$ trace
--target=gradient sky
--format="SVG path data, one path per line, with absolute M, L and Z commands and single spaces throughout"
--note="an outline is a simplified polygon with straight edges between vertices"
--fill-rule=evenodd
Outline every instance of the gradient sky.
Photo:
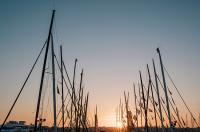
M 83 67 L 85 72 L 84 81 L 85 89 L 90 92 L 90 98 L 89 102 L 90 108 L 90 114 L 92 115 L 96 104 L 98 105 L 99 117 L 99 121 L 100 125 L 114 125 L 116 107 L 119 102 L 120 98 L 123 98 L 123 90 L 130 91 L 130 105 L 133 106 L 133 82 L 138 83 L 139 79 L 138 71 L 141 70 L 144 77 L 147 77 L 146 70 L 146 64 L 149 63 L 152 69 L 151 60 L 153 57 L 156 62 L 158 73 L 160 71 L 158 58 L 155 48 L 160 47 L 164 63 L 189 106 L 196 116 L 200 110 L 200 101 L 199 97 L 200 89 L 200 69 L 199 71 L 200 63 L 200 1 L 196 0 L 178 0 L 158 1 L 150 0 L 146 1 L 142 0 L 125 0 L 121 1 L 113 0 L 70 1 L 58 0 L 60 1 L 44 0 L 1 0 L 0 3 L 0 107 L 0 122 L 2 122 L 28 73 L 47 36 L 52 8 L 56 8 L 55 22 L 53 32 L 55 40 L 55 48 L 57 55 L 59 52 L 59 45 L 63 44 L 64 60 L 72 76 L 74 59 L 78 57 L 78 73 Z M 9 119 L 26 120 L 33 123 L 39 84 L 42 63 L 41 59 L 29 82 Z M 180 103 L 179 98 L 177 98 L 177 103 Z

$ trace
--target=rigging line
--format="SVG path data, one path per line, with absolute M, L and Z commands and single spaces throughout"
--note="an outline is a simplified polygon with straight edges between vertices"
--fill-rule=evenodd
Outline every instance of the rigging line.
M 61 111 L 62 107 L 58 110 L 60 111 L 57 113 L 57 119 Z M 68 92 L 65 98 L 64 101 L 65 102 L 67 98 L 69 93 Z M 70 100 L 69 100 L 66 106 L 67 107 Z
M 45 92 L 47 96 L 47 98 L 45 99 L 47 99 L 46 103 L 47 103 L 45 108 L 44 117 L 46 117 L 47 119 L 48 115 L 47 117 L 48 113 L 49 112 L 47 112 L 49 108 L 50 96 L 51 93 L 49 80 L 50 78 L 50 76 L 52 73 L 48 74 L 47 75 L 46 80 L 47 82 L 46 83 Z M 44 70 L 50 70 L 49 65 L 50 67 L 50 57 L 47 57 L 47 68 Z M 46 93 L 47 91 L 48 93 L 49 94 Z M 44 72 L 47 73 L 49 72 Z
M 181 127 L 183 127 L 183 125 L 179 118 L 175 109 L 169 97 L 169 102 L 172 107 L 173 110 L 178 119 L 178 120 L 180 123 L 180 124 L 178 123 L 180 125 L 181 124 Z M 158 75 L 156 75 L 160 84 L 164 91 L 164 88 L 162 84 L 160 79 L 159 79 Z M 166 87 L 168 91 L 169 89 L 168 85 L 167 87 Z M 170 94 L 171 99 L 172 97 L 172 95 Z M 175 116 L 174 119 L 176 119 Z M 176 105 L 175 104 L 175 106 L 176 106 Z
M 167 117 L 167 112 L 162 102 L 161 101 L 161 105 Z M 155 91 L 155 87 L 152 82 L 152 85 Z M 156 111 L 157 114 L 160 118 L 158 111 L 157 113 L 157 109 Z M 144 88 L 147 93 L 147 90 L 145 86 Z M 150 100 L 152 103 L 151 97 Z M 159 108 L 158 107 L 158 109 L 159 109 Z
M 42 91 L 42 93 L 41 98 L 42 96 L 41 101 L 41 109 L 40 107 L 41 111 L 40 109 L 39 119 L 43 118 L 43 110 L 45 98 L 44 100 L 45 96 L 46 87 L 47 87 L 45 83 L 44 91 Z M 46 83 L 47 83 L 47 82 L 46 81 Z
M 49 82 L 48 85 L 48 91 L 49 89 L 48 94 L 47 103 L 45 112 L 45 116 L 46 118 L 48 113 L 47 112 L 49 105 L 50 100 L 50 96 L 51 92 L 50 93 Z M 48 77 L 48 79 L 49 79 L 49 78 Z
M 171 94 L 170 95 L 170 96 L 172 100 L 172 101 L 169 99 L 169 101 L 173 109 L 179 120 L 181 120 L 179 118 L 175 109 L 173 106 L 174 103 L 175 107 L 177 107 L 175 103 Z M 161 81 L 158 76 L 159 75 L 156 75 L 160 84 L 163 89 L 164 89 L 163 85 L 162 85 Z M 168 85 L 167 88 L 170 93 Z M 180 121 L 181 123 L 182 125 L 182 122 Z M 173 101 L 173 104 L 172 102 Z
M 67 105 L 65 107 L 65 112 L 67 112 L 67 108 L 70 102 L 70 100 L 68 100 Z M 61 111 L 62 107 L 61 107 L 58 114 L 57 115 L 57 119 Z M 60 120 L 58 124 L 58 126 L 59 126 L 62 120 L 62 118 L 60 118 Z M 65 99 L 66 99 L 66 98 L 65 97 Z
M 143 108 L 142 109 L 140 105 L 138 105 L 140 107 L 140 111 L 142 116 L 143 115 L 145 117 L 145 113 L 144 110 L 142 110 Z M 139 97 L 140 98 L 140 101 L 136 98 L 137 102 L 138 102 L 138 104 L 142 103 L 141 100 L 143 99 L 141 97 Z M 149 117 L 147 117 L 148 123 L 150 124 L 150 120 Z M 138 120 L 139 118 L 137 119 Z M 145 88 L 145 87 L 144 87 Z M 146 90 L 146 89 L 145 90 Z M 140 93 L 139 93 L 140 94 Z M 140 96 L 140 95 L 139 96 Z M 159 116 L 159 115 L 158 115 Z M 141 122 L 142 122 L 142 121 Z M 142 126 L 141 127 L 142 127 Z
M 141 109 L 140 111 L 143 116 L 146 116 L 144 114 L 144 110 Z M 137 100 L 139 99 L 136 99 L 138 103 L 139 104 L 141 103 Z M 149 117 L 147 117 L 148 121 L 150 120 Z M 139 119 L 138 117 L 137 121 Z M 158 114 L 158 116 L 159 116 L 159 115 Z M 142 127 L 142 126 L 141 125 L 141 127 Z
M 154 104 L 153 98 L 150 98 L 150 96 L 151 95 L 147 95 L 150 94 L 147 92 L 149 92 L 149 88 L 150 88 L 152 84 L 151 80 L 149 80 L 148 86 L 148 90 L 147 90 L 144 85 L 144 88 L 146 92 L 148 94 L 146 95 L 149 96 L 147 99 L 147 103 L 148 105 L 148 100 L 152 101 L 151 102 L 153 106 L 154 105 L 153 102 Z M 156 114 L 160 117 L 158 111 L 155 109 Z M 147 105 L 145 109 L 145 111 L 146 109 L 148 113 L 148 109 L 149 109 Z M 150 121 L 149 123 L 151 123 Z M 149 98 L 149 99 L 148 99 L 148 98 Z
M 176 112 L 170 99 L 169 98 L 169 102 L 172 107 L 173 111 L 174 111 L 176 116 L 177 116 L 179 123 L 178 121 L 179 126 L 183 127 L 183 125 L 181 121 L 179 119 L 179 117 L 178 117 Z M 162 84 L 160 79 L 159 78 L 157 74 L 156 77 L 157 77 L 160 84 L 164 91 L 164 88 Z M 157 90 L 155 88 L 154 84 L 152 83 L 155 91 L 157 92 Z M 175 120 L 176 118 L 172 115 Z M 163 105 L 162 101 L 161 104 L 162 105 Z M 173 97 L 171 96 L 170 94 L 171 98 Z M 167 88 L 168 90 L 168 87 Z M 162 98 L 162 97 L 161 96 L 161 98 Z M 163 107 L 164 109 L 164 106 Z
M 65 119 L 64 123 L 66 123 L 68 117 L 69 119 L 70 117 L 69 112 L 66 108 L 67 115 Z M 71 125 L 69 123 L 71 122 L 68 122 L 67 126 Z
M 42 91 L 41 98 L 41 106 L 39 116 L 39 121 L 40 123 L 39 122 L 40 130 L 42 126 L 45 118 L 44 113 L 44 104 L 45 100 L 46 92 L 48 85 L 49 79 L 48 77 L 46 81 L 45 79 L 44 87 Z M 48 75 L 49 77 L 49 74 Z
M 54 56 L 56 60 L 59 70 L 61 71 L 61 67 L 60 66 L 56 55 L 54 53 Z M 66 84 L 67 89 L 69 89 L 68 85 L 67 84 L 65 78 L 64 79 L 64 80 Z M 70 82 L 71 89 L 72 87 L 71 83 L 68 77 L 68 81 Z M 64 62 L 63 65 L 64 67 Z M 71 90 L 67 90 L 69 91 Z M 68 74 L 67 73 L 67 75 L 68 75 Z
M 71 82 L 67 71 L 65 65 L 64 60 L 63 62 L 64 70 L 65 70 L 67 77 L 71 87 L 72 91 L 72 96 L 74 94 L 75 95 L 74 100 L 75 98 L 74 102 L 76 103 L 77 101 L 77 97 L 73 88 L 73 86 Z M 65 79 L 64 80 L 65 82 Z M 74 92 L 74 93 L 73 94 L 73 92 Z
M 187 109 L 191 115 L 197 126 L 199 127 L 199 125 L 196 121 L 196 120 L 193 115 L 186 103 L 179 91 L 174 82 L 172 79 L 172 78 L 169 74 L 165 67 L 166 66 L 163 66 L 165 71 L 166 71 L 167 74 L 170 80 L 178 93 L 182 100 Z
M 63 78 L 66 86 L 66 85 L 68 92 L 70 96 L 72 101 L 72 103 L 74 105 L 74 108 L 75 108 L 75 113 L 77 111 L 76 100 L 75 101 L 72 99 L 72 95 L 73 93 L 71 95 L 69 87 L 67 85 L 65 78 Z M 58 62 L 56 55 L 54 54 L 54 56 L 56 58 L 56 61 L 60 71 L 61 70 L 59 63 Z M 67 75 L 68 75 L 65 67 L 65 65 L 63 61 L 63 66 L 64 66 L 64 68 Z M 81 124 L 84 125 L 83 121 L 82 120 L 80 120 Z M 88 132 L 87 128 L 86 128 L 86 132 Z M 68 78 L 69 82 L 70 82 L 69 78 Z M 76 96 L 75 99 L 76 99 Z M 70 84 L 71 84 L 71 83 Z M 72 88 L 72 87 L 71 87 Z M 72 90 L 73 90 L 73 89 Z
M 65 78 L 63 78 L 66 86 L 71 99 L 72 100 L 72 94 L 74 93 L 71 93 L 66 81 Z M 61 67 L 60 66 L 57 58 L 55 54 L 54 55 L 54 56 L 56 60 L 59 70 L 61 71 Z M 76 105 L 75 102 L 72 101 L 72 102 L 74 106 Z M 65 70 L 67 75 L 68 75 L 66 69 Z M 64 68 L 65 66 L 63 61 L 63 63 Z M 70 81 L 68 77 L 69 83 Z M 71 88 L 72 90 L 72 85 Z M 70 84 L 71 84 L 71 83 L 70 82 Z
M 41 111 L 39 119 L 40 118 L 46 117 L 45 113 L 46 114 L 48 114 L 44 112 L 47 110 L 44 110 L 44 102 L 46 102 L 46 96 L 48 96 L 47 99 L 48 102 L 49 100 L 49 96 L 47 95 L 47 91 L 49 88 L 49 80 L 50 76 L 51 75 L 47 74 L 49 76 L 47 76 L 45 81 L 44 88 L 42 91 L 42 98 Z M 47 107 L 46 109 L 48 109 Z
M 149 98 L 153 106 L 153 104 L 154 103 L 151 96 L 149 96 Z M 152 86 L 152 88 L 153 86 L 155 91 L 155 88 L 153 84 L 153 82 L 151 82 Z M 144 87 L 146 94 L 147 92 L 147 90 L 145 86 Z M 158 115 L 160 117 L 157 111 L 156 109 L 157 116 Z
M 64 81 L 71 99 L 72 98 L 72 93 L 70 93 L 70 90 L 69 88 L 66 81 L 65 78 L 63 78 L 64 79 Z M 59 70 L 61 71 L 61 68 L 59 64 L 58 59 L 57 59 L 57 56 L 54 54 L 54 57 L 55 57 Z M 63 62 L 63 66 L 65 67 L 64 62 Z M 72 86 L 71 86 L 71 89 L 72 89 Z M 71 81 L 69 80 L 69 82 Z M 68 78 L 68 79 L 70 79 Z M 67 72 L 66 72 L 67 73 Z M 68 74 L 67 74 L 68 75 Z M 71 83 L 70 83 L 71 84 Z
M 45 83 L 43 85 L 44 87 L 42 91 L 42 100 L 41 98 L 42 103 L 41 107 L 40 118 L 42 118 L 44 114 L 44 102 L 46 101 L 46 97 L 45 99 L 47 91 L 49 83 L 50 74 L 47 74 L 47 76 L 44 81 Z M 47 58 L 47 68 L 45 70 L 46 72 L 44 73 L 50 73 L 46 70 L 49 70 L 48 66 L 49 68 L 49 61 Z
M 42 48 L 39 53 L 39 54 L 36 59 L 27 77 L 20 90 L 15 100 L 8 113 L 5 119 L 4 120 L 3 124 L 1 126 L 0 131 L 1 131 L 5 124 L 9 116 L 12 111 L 12 110 L 14 107 L 18 99 L 21 94 L 21 93 L 25 86 L 34 68 L 43 50 L 47 42 L 47 40 L 46 40 Z
M 67 77 L 71 87 L 72 89 L 72 84 L 69 77 L 67 70 L 65 66 L 64 60 L 63 62 L 64 70 L 65 70 Z
M 51 92 L 49 80 L 50 78 L 50 74 L 47 74 L 47 78 L 46 76 L 48 82 L 47 85 L 47 89 L 45 90 L 48 90 L 48 94 L 47 97 L 48 95 L 47 100 L 46 102 L 47 102 L 45 109 L 46 109 L 44 115 L 44 117 L 48 118 L 46 117 L 48 117 L 48 113 L 50 101 L 50 98 Z M 47 70 L 51 69 L 49 68 L 50 62 L 48 59 L 47 62 L 48 63 L 47 66 L 48 66 L 45 70 L 49 69 Z M 49 58 L 51 57 L 47 57 L 47 59 Z M 50 56 L 50 55 L 49 54 L 49 56 Z M 46 73 L 47 73 L 47 72 L 46 71 Z M 52 73 L 51 72 L 51 74 L 52 74 Z
M 74 102 L 73 97 L 72 99 L 73 96 L 72 95 L 74 94 L 70 92 L 70 90 L 68 86 L 67 87 L 67 83 L 65 79 L 66 78 L 62 78 L 64 79 L 64 82 L 67 88 L 69 94 L 72 101 L 73 106 L 74 104 L 75 110 L 76 111 L 77 111 L 76 100 Z M 61 68 L 57 59 L 56 55 L 54 53 L 54 56 L 56 59 L 57 64 L 60 71 L 61 71 Z M 63 65 L 66 73 L 68 75 L 67 71 L 66 70 L 64 62 L 63 61 Z M 73 92 L 72 86 L 71 85 L 72 92 Z M 70 81 L 68 77 L 69 83 Z M 76 99 L 76 97 L 74 98 Z M 71 83 L 70 82 L 70 84 L 71 84 Z M 81 123 L 82 123 L 82 122 L 81 121 Z

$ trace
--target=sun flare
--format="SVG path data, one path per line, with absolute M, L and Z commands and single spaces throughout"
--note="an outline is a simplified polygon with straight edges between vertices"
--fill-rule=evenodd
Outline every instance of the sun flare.
M 117 127 L 118 128 L 122 128 L 123 126 L 121 122 L 117 122 L 116 128 Z

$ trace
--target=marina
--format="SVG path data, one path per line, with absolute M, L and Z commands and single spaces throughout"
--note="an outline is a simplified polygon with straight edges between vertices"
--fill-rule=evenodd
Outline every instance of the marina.
M 75 30 L 79 32 L 82 37 L 87 34 L 81 33 L 89 28 L 82 27 L 64 28 L 70 30 L 66 32 L 72 32 L 70 37 L 62 37 L 58 31 L 57 20 L 61 20 L 61 16 L 54 5 L 53 9 L 50 14 L 49 21 L 42 29 L 48 24 L 46 31 L 46 36 L 39 45 L 41 47 L 33 57 L 34 59 L 26 70 L 19 69 L 15 70 L 26 75 L 23 82 L 14 86 L 14 90 L 6 90 L 12 94 L 6 94 L 4 87 L 10 86 L 3 82 L 3 78 L 10 78 L 5 74 L 1 75 L 1 94 L 2 99 L 1 103 L 0 116 L 1 121 L 0 131 L 5 132 L 80 132 L 177 132 L 200 132 L 200 121 L 198 90 L 198 82 L 196 77 L 199 73 L 199 69 L 192 69 L 192 64 L 187 63 L 188 69 L 183 65 L 184 61 L 190 61 L 198 57 L 188 59 L 186 53 L 183 58 L 178 57 L 178 50 L 176 57 L 171 51 L 167 51 L 164 46 L 154 46 L 149 49 L 147 45 L 138 49 L 134 44 L 123 45 L 114 45 L 108 46 L 103 42 L 107 43 L 102 36 L 109 37 L 111 42 L 117 38 L 111 36 L 102 35 L 99 31 L 97 36 L 89 40 L 83 37 L 83 41 L 88 42 L 92 41 L 96 37 L 100 37 L 100 44 L 82 45 L 70 45 L 64 43 L 66 39 L 77 40 L 73 36 Z M 188 76 L 192 74 L 187 74 L 186 70 L 193 72 L 194 77 Z M 81 9 L 83 5 L 87 7 L 87 4 L 79 3 L 78 6 Z M 5 64 L 4 69 L 8 69 L 6 64 L 8 60 L 2 60 Z M 137 54 L 133 52 L 131 48 L 138 50 Z M 172 56 L 173 62 L 165 56 Z M 143 52 L 143 48 L 148 51 L 148 55 Z M 23 60 L 21 58 L 15 61 L 18 63 Z M 185 71 L 184 73 L 179 72 L 175 73 L 176 70 Z M 24 51 L 23 57 L 28 57 L 24 54 L 30 51 Z M 69 24 L 73 24 L 72 20 L 68 19 Z M 91 8 L 83 8 L 87 12 Z M 67 14 L 72 18 L 76 17 L 77 13 L 75 16 Z M 104 26 L 102 30 L 109 32 Z M 124 54 L 131 58 L 125 58 L 123 54 Z M 180 64 L 183 67 L 175 67 Z M 184 79 L 188 79 L 188 82 L 184 82 Z M 198 45 L 194 52 L 199 49 Z M 184 60 L 179 62 L 178 58 Z M 196 62 L 194 67 L 200 63 Z M 5 98 L 4 94 L 10 96 Z M 1 54 L 8 54 L 5 51 Z M 68 6 L 71 4 L 78 4 L 71 2 Z M 18 78 L 14 74 L 15 80 Z M 190 78 L 195 78 L 191 82 Z M 8 101 L 9 97 L 9 104 L 4 102 Z M 107 111 L 112 109 L 112 113 Z M 120 6 L 119 2 L 116 7 Z M 83 23 L 88 22 L 86 19 Z M 99 29 L 102 27 L 95 26 Z M 196 80 L 196 84 L 190 85 L 195 82 Z M 107 15 L 96 12 L 102 15 Z M 114 12 L 113 16 L 117 15 Z M 95 69 L 95 66 L 100 69 Z M 194 94 L 192 98 L 191 93 Z M 189 91 L 188 93 L 183 91 Z M 98 5 L 92 4 L 99 7 Z M 181 75 L 176 74 L 181 73 Z

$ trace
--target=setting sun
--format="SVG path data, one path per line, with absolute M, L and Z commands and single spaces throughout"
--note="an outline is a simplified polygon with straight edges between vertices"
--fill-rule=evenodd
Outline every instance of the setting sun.
M 122 128 L 123 126 L 121 122 L 117 122 L 117 126 L 115 127 L 119 128 Z

